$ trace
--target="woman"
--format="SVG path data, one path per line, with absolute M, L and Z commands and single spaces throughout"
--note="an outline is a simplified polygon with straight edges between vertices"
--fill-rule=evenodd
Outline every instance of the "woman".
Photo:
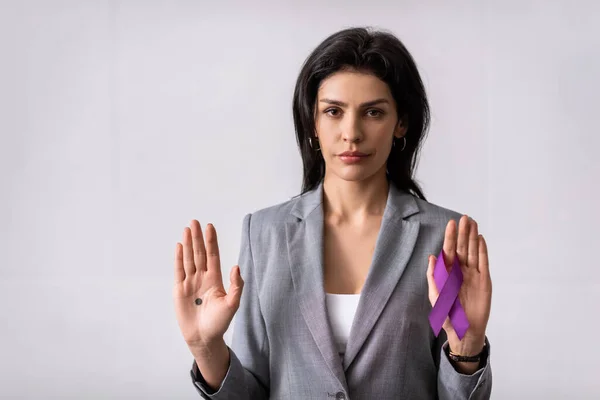
M 179 326 L 195 360 L 191 374 L 199 394 L 206 399 L 488 399 L 491 391 L 489 348 L 485 333 L 490 311 L 491 289 L 486 246 L 474 220 L 427 202 L 413 176 L 419 150 L 429 122 L 429 108 L 423 84 L 411 55 L 397 38 L 387 33 L 358 28 L 342 30 L 323 41 L 307 59 L 298 78 L 294 95 L 293 110 L 297 138 L 304 165 L 303 195 L 284 203 L 245 216 L 239 264 L 231 270 L 229 294 L 223 290 L 216 231 L 210 223 L 203 234 L 198 221 L 193 220 L 176 249 L 174 299 Z M 443 330 L 438 336 L 428 318 L 441 290 L 436 261 L 437 254 L 454 278 L 462 271 L 462 283 L 451 314 L 462 314 L 470 324 L 460 332 L 447 310 L 442 316 Z M 237 312 L 231 348 L 222 338 Z

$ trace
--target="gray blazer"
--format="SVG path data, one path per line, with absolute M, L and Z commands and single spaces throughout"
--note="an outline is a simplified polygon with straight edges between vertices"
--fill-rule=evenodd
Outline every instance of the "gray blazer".
M 436 206 L 397 189 L 391 185 L 373 258 L 362 292 L 343 359 L 338 355 L 327 316 L 323 278 L 323 223 L 322 188 L 321 184 L 317 189 L 278 205 L 247 215 L 244 220 L 239 264 L 245 284 L 239 309 L 236 314 L 230 353 L 230 366 L 221 387 L 215 393 L 208 389 L 194 361 L 190 375 L 201 397 L 208 399 L 238 399 L 243 400 L 280 399 L 344 399 L 359 400 L 388 399 L 490 399 L 492 376 L 489 361 L 489 347 L 481 369 L 471 376 L 456 372 L 444 351 L 447 344 L 443 333 L 435 339 L 427 319 L 430 311 L 426 273 L 428 255 L 440 253 L 447 221 L 461 217 L 458 213 Z

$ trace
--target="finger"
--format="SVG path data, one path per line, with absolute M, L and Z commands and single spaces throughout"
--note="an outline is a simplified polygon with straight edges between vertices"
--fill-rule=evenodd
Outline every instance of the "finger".
M 243 290 L 244 282 L 241 276 L 240 267 L 236 266 L 230 271 L 230 282 L 231 282 L 226 298 L 227 303 L 229 307 L 236 310 L 239 308 L 241 296 Z
M 448 335 L 454 332 L 454 329 L 451 322 L 449 317 L 447 317 L 442 327 L 446 333 Z
M 446 266 L 448 270 L 450 270 L 454 261 L 456 254 L 456 245 L 457 241 L 456 226 L 456 221 L 450 220 L 447 225 L 445 233 L 443 248 L 445 256 L 444 261 Z
M 468 252 L 468 247 L 469 233 L 470 227 L 469 216 L 463 215 L 459 221 L 458 232 L 458 236 L 456 250 L 457 256 L 461 267 L 467 266 Z
M 487 244 L 483 236 L 479 234 L 479 244 L 478 248 L 479 252 L 478 257 L 478 262 L 479 270 L 485 279 L 490 277 L 489 268 L 489 260 L 488 253 Z
M 206 262 L 207 264 L 206 256 L 206 250 L 203 237 L 202 232 L 201 226 L 197 220 L 192 220 L 190 224 L 192 240 L 193 248 L 193 253 L 194 263 L 197 271 L 207 271 Z
M 183 235 L 183 263 L 186 277 L 190 277 L 195 273 L 196 269 L 194 264 L 192 243 L 191 240 L 191 232 L 189 227 L 185 227 Z
M 470 220 L 471 227 L 469 232 L 468 249 L 468 256 L 467 265 L 474 270 L 479 271 L 478 258 L 479 252 L 478 225 L 475 220 Z
M 174 268 L 175 282 L 176 284 L 184 282 L 186 276 L 183 263 L 183 256 L 182 245 L 179 243 L 177 243 L 175 253 Z
M 432 307 L 438 299 L 439 293 L 434 277 L 434 271 L 435 265 L 437 260 L 435 256 L 430 255 L 428 261 L 427 275 L 428 287 L 428 294 Z
M 219 251 L 217 235 L 216 230 L 212 224 L 208 224 L 206 228 L 206 241 L 207 263 L 207 270 L 212 271 L 216 273 L 221 277 L 221 271 Z

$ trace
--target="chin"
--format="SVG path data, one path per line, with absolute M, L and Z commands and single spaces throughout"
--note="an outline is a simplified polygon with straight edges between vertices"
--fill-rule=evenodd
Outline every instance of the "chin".
M 356 182 L 365 180 L 371 178 L 375 175 L 377 171 L 373 171 L 369 169 L 361 168 L 356 168 L 354 169 L 348 169 L 340 171 L 335 171 L 333 175 L 342 180 L 350 182 Z

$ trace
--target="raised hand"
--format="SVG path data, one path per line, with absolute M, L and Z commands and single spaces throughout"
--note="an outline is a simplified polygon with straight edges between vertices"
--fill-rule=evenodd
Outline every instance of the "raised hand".
M 462 340 L 459 339 L 448 317 L 443 326 L 448 338 L 450 349 L 457 354 L 466 355 L 475 355 L 481 351 L 485 342 L 485 334 L 491 308 L 492 284 L 490 276 L 487 246 L 483 236 L 478 234 L 478 227 L 475 221 L 466 216 L 462 216 L 459 222 L 458 231 L 454 220 L 449 221 L 446 228 L 443 247 L 446 258 L 444 262 L 449 269 L 457 256 L 463 276 L 463 282 L 459 292 L 459 299 L 469 322 L 469 328 Z M 435 255 L 430 255 L 427 273 L 430 301 L 433 306 L 437 300 L 439 293 L 433 275 L 436 259 Z
M 225 291 L 222 280 L 219 250 L 216 231 L 212 224 L 208 224 L 205 231 L 206 239 L 206 245 L 198 220 L 192 220 L 189 227 L 184 228 L 182 244 L 177 242 L 175 254 L 175 282 L 173 290 L 173 295 L 176 315 L 180 329 L 186 342 L 191 349 L 199 350 L 209 348 L 214 343 L 223 340 L 223 336 L 227 330 L 239 305 L 244 282 L 241 277 L 239 266 L 235 266 L 231 271 L 229 294 Z

